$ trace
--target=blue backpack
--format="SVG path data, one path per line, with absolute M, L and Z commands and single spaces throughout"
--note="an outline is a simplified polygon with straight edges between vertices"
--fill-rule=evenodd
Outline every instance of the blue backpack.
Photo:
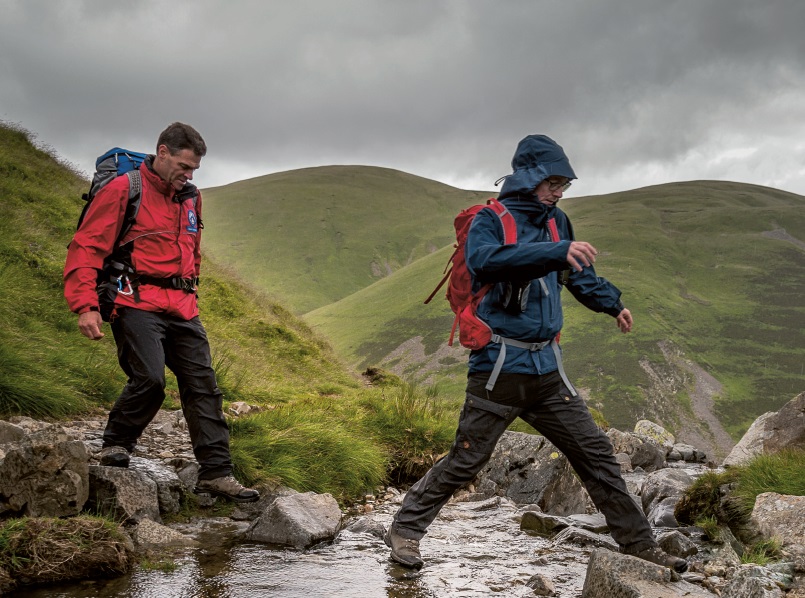
M 79 228 L 84 219 L 93 199 L 102 188 L 117 177 L 126 174 L 129 178 L 129 185 L 130 189 L 129 198 L 124 224 L 117 239 L 118 243 L 128 231 L 134 223 L 140 206 L 141 196 L 141 181 L 139 169 L 147 154 L 114 147 L 96 159 L 96 170 L 93 176 L 89 192 L 82 195 L 86 203 L 78 220 L 77 228 Z

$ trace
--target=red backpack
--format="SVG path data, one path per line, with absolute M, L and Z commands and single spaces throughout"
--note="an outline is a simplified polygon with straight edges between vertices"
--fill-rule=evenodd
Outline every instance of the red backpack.
M 493 285 L 487 284 L 480 288 L 477 293 L 472 293 L 472 280 L 465 261 L 464 249 L 469 229 L 476 215 L 483 209 L 490 209 L 499 217 L 504 233 L 504 245 L 517 244 L 517 227 L 514 218 L 505 206 L 492 197 L 486 204 L 475 205 L 461 211 L 454 220 L 456 236 L 455 250 L 448 261 L 443 278 L 424 303 L 429 303 L 443 285 L 449 280 L 446 296 L 452 310 L 456 314 L 448 343 L 451 347 L 458 326 L 460 345 L 470 349 L 480 349 L 490 342 L 492 335 L 492 329 L 477 316 L 477 308 L 480 302 Z

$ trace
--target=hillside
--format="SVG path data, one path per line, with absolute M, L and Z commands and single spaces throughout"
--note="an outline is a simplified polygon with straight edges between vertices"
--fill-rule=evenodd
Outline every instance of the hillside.
M 464 191 L 433 181 L 391 169 L 360 166 L 327 166 L 277 173 L 204 190 L 206 251 L 218 261 L 227 264 L 241 277 L 300 314 L 341 299 L 385 277 L 437 249 L 451 242 L 451 223 L 458 210 L 486 198 L 487 193 Z
M 734 439 L 761 413 L 777 408 L 805 387 L 805 303 L 805 197 L 762 187 L 728 182 L 698 181 L 663 185 L 603 196 L 565 199 L 561 205 L 572 217 L 577 238 L 593 243 L 601 253 L 595 268 L 621 289 L 637 323 L 631 335 L 618 335 L 612 320 L 582 308 L 566 293 L 566 323 L 563 335 L 567 368 L 595 405 L 600 404 L 612 425 L 626 427 L 642 416 L 656 417 L 677 431 L 688 425 L 699 425 L 691 402 L 697 377 L 713 376 L 715 388 L 708 394 L 717 417 Z M 351 296 L 307 314 L 304 319 L 331 339 L 335 347 L 356 367 L 381 363 L 411 377 L 437 380 L 459 394 L 465 373 L 465 351 L 445 347 L 453 315 L 444 299 L 427 306 L 421 303 L 437 282 L 451 250 L 447 246 Z
M 231 420 L 233 464 L 243 483 L 279 482 L 300 491 L 329 492 L 340 498 L 354 497 L 371 490 L 390 476 L 403 479 L 431 456 L 447 449 L 454 433 L 454 414 L 415 388 L 400 386 L 391 376 L 370 386 L 344 365 L 326 341 L 283 306 L 240 282 L 228 269 L 205 256 L 199 290 L 201 316 L 209 336 L 218 383 L 224 394 L 224 407 L 235 401 L 245 401 L 261 410 L 257 415 Z M 59 160 L 54 151 L 37 147 L 26 130 L 0 123 L 0 312 L 0 420 L 19 415 L 56 420 L 102 414 L 113 404 L 125 383 L 108 324 L 104 339 L 94 342 L 82 337 L 63 297 L 62 273 L 67 245 L 72 236 L 89 182 Z M 178 409 L 180 405 L 176 381 L 169 374 L 164 408 Z

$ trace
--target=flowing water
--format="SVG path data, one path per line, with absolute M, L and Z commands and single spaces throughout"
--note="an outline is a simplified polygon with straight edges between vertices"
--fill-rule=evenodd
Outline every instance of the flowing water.
M 381 536 L 397 506 L 399 499 L 378 506 L 376 510 L 348 521 L 333 543 L 305 551 L 277 549 L 261 544 L 241 542 L 237 537 L 249 524 L 213 520 L 173 527 L 200 541 L 201 548 L 186 549 L 178 559 L 176 569 L 170 572 L 136 569 L 132 574 L 110 580 L 96 580 L 65 585 L 26 589 L 11 595 L 35 598 L 255 598 L 266 596 L 297 598 L 370 598 L 513 597 L 534 596 L 534 591 L 526 585 L 534 575 L 539 574 L 552 581 L 560 598 L 575 598 L 581 595 L 590 552 L 575 546 L 553 547 L 549 540 L 529 535 L 520 530 L 517 507 L 504 499 L 447 504 L 420 545 L 426 563 L 421 571 L 411 571 L 392 562 Z

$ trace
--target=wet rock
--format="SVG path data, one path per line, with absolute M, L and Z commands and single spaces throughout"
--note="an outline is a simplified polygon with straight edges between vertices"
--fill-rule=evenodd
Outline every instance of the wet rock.
M 520 525 L 520 530 L 531 532 L 537 535 L 545 537 L 550 537 L 571 525 L 570 519 L 533 511 L 527 511 L 522 514 Z
M 677 469 L 665 469 L 651 473 L 646 479 L 643 485 L 641 496 L 643 508 L 645 512 L 651 512 L 653 507 L 669 497 L 673 497 L 678 500 L 684 493 L 687 488 L 691 486 L 693 482 L 693 478 L 684 471 Z
M 3 455 L 0 459 L 0 514 L 5 516 L 60 517 L 77 515 L 85 505 L 89 493 L 88 456 L 84 444 L 66 432 L 61 426 L 44 424 L 15 442 L 3 445 Z M 15 429 L 26 430 L 21 426 L 8 425 L 4 428 L 7 437 L 17 437 Z
M 734 574 L 723 588 L 722 595 L 731 598 L 783 598 L 785 593 L 781 586 L 785 587 L 785 582 L 773 572 L 763 567 L 755 565 L 742 565 Z
M 175 546 L 197 546 L 198 542 L 177 531 L 148 519 L 144 519 L 137 524 L 130 532 L 132 539 L 139 548 L 161 548 Z
M 186 486 L 173 469 L 167 467 L 156 461 L 136 457 L 132 457 L 129 469 L 142 472 L 156 483 L 157 489 L 157 496 L 160 512 L 164 514 L 171 514 L 178 513 L 181 507 L 181 498 L 184 492 L 190 489 Z
M 566 459 L 554 446 L 543 437 L 529 434 L 507 431 L 502 436 L 489 462 L 478 475 L 475 482 L 476 492 L 488 496 L 496 495 L 508 497 L 518 504 L 538 504 L 543 512 L 561 516 L 577 513 L 585 513 L 593 510 L 591 500 Z
M 532 589 L 535 596 L 557 596 L 554 584 L 547 576 L 540 574 L 534 574 L 525 585 Z
M 598 513 L 588 514 L 573 514 L 568 517 L 572 524 L 583 529 L 596 533 L 608 533 L 609 527 L 603 514 L 599 512 Z
M 337 502 L 330 494 L 317 494 L 310 492 L 278 497 L 248 529 L 246 535 L 247 539 L 255 541 L 288 546 L 303 549 L 325 541 L 332 541 L 340 527 L 341 521 L 341 512 Z
M 612 444 L 615 453 L 622 453 L 628 455 L 633 468 L 639 467 L 648 472 L 654 471 L 663 467 L 667 451 L 649 437 L 621 431 L 611 427 L 607 432 L 607 436 Z
M 557 534 L 553 539 L 554 546 L 560 546 L 567 543 L 583 546 L 589 546 L 617 551 L 619 550 L 618 546 L 615 542 L 609 535 L 597 534 L 589 531 L 574 527 L 568 527 Z
M 147 519 L 161 523 L 157 484 L 144 472 L 126 468 L 98 466 L 90 466 L 89 471 L 91 491 L 86 505 L 89 509 L 117 521 L 130 522 L 137 522 Z
M 756 419 L 742 438 L 734 447 L 722 464 L 726 467 L 740 465 L 745 463 L 757 455 L 774 453 L 788 447 L 805 447 L 805 392 L 798 395 L 776 412 L 768 412 Z
M 654 527 L 673 528 L 680 527 L 675 517 L 674 512 L 677 503 L 680 497 L 676 496 L 672 496 L 664 499 L 659 502 L 654 504 L 647 515 L 648 522 Z
M 675 529 L 674 531 L 658 534 L 657 541 L 660 547 L 667 553 L 678 557 L 685 558 L 689 557 L 698 553 L 698 549 L 695 543 L 689 538 Z
M 670 569 L 627 555 L 598 549 L 593 551 L 589 563 L 581 598 L 623 597 L 628 598 L 665 598 L 686 597 L 690 598 L 703 597 L 712 598 L 713 594 L 698 586 L 682 580 L 673 580 Z

